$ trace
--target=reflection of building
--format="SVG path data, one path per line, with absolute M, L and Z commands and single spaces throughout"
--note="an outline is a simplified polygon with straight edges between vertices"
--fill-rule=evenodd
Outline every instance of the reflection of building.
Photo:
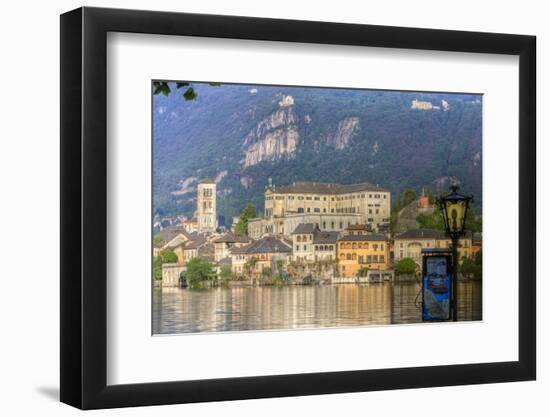
M 421 250 L 425 248 L 447 248 L 451 247 L 451 240 L 446 236 L 444 231 L 429 229 L 417 229 L 407 231 L 396 236 L 394 240 L 394 261 L 397 262 L 402 259 L 407 257 L 412 258 L 419 267 L 422 265 L 422 257 Z M 466 235 L 459 240 L 458 256 L 460 260 L 465 257 L 470 258 L 472 255 L 472 232 L 466 230 Z
M 217 226 L 216 221 L 216 183 L 209 178 L 205 178 L 198 183 L 197 190 L 197 211 L 198 233 L 210 233 L 215 232 Z
M 264 196 L 265 200 L 265 209 L 263 218 L 249 220 L 249 235 L 254 238 L 267 234 L 290 236 L 298 225 L 304 223 L 315 223 L 322 231 L 342 231 L 347 227 L 353 224 L 364 224 L 374 230 L 390 222 L 390 192 L 376 185 L 365 183 L 345 185 L 328 183 L 306 182 L 296 182 L 286 186 L 276 187 L 270 184 L 267 188 Z
M 370 234 L 366 235 L 348 235 L 341 237 L 338 241 L 338 251 L 339 275 L 342 277 L 352 277 L 357 276 L 358 272 L 361 268 L 366 268 L 369 270 L 386 270 L 390 269 L 389 243 L 387 237 L 381 234 Z

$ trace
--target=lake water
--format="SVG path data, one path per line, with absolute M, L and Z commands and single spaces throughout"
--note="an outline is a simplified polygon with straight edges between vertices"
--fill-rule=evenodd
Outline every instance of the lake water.
M 380 283 L 376 284 L 358 284 L 315 286 L 250 287 L 216 288 L 201 290 L 194 290 L 174 288 L 154 289 L 153 298 L 153 334 L 159 334 L 253 330 L 294 329 L 328 327 L 345 327 L 363 325 L 379 325 L 413 323 L 421 323 L 421 303 L 420 286 L 415 283 L 403 284 Z M 459 304 L 458 319 L 462 321 L 481 320 L 481 282 L 459 282 Z

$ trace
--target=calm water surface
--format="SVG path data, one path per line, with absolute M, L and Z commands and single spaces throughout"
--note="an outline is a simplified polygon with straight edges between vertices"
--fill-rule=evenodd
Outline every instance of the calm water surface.
M 378 283 L 380 284 L 355 284 L 323 286 L 242 287 L 195 290 L 173 288 L 155 289 L 153 296 L 153 334 L 161 334 L 254 330 L 288 329 L 412 323 L 421 322 L 421 298 L 419 294 L 420 286 L 414 283 L 406 284 Z M 481 320 L 481 282 L 460 282 L 459 287 L 459 320 Z

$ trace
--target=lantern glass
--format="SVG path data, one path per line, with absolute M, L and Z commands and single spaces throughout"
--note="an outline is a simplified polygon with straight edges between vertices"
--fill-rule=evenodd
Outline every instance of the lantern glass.
M 445 200 L 445 206 L 447 229 L 452 233 L 459 233 L 464 230 L 464 226 L 466 211 L 466 200 Z

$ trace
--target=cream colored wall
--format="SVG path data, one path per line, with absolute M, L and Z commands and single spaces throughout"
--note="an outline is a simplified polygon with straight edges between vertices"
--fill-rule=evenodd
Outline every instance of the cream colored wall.
M 297 214 L 299 209 L 303 209 L 303 214 L 338 214 L 342 215 L 347 214 L 359 214 L 361 217 L 359 223 L 370 224 L 376 228 L 378 224 L 388 223 L 390 218 L 391 196 L 390 192 L 367 191 L 334 195 L 307 193 L 300 194 L 294 193 L 279 193 L 275 190 L 268 190 L 265 194 L 265 204 L 264 217 L 280 217 Z

